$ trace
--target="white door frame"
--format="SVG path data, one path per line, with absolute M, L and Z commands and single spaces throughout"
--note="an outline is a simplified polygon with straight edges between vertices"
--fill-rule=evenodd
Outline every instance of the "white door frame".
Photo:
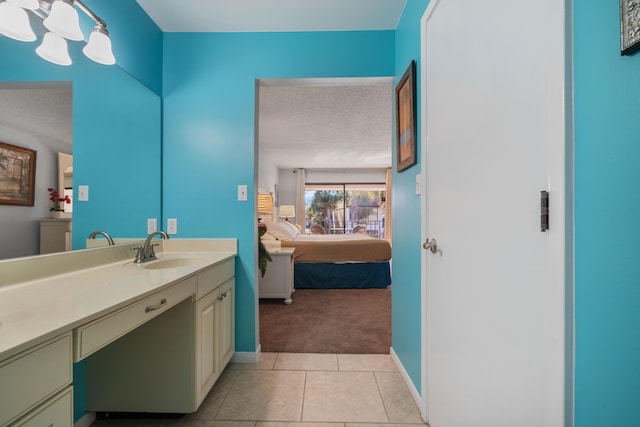
M 421 130 L 420 138 L 421 144 L 421 170 L 419 183 L 421 191 L 421 242 L 427 241 L 427 232 L 426 203 L 427 197 L 426 193 L 427 183 L 426 171 L 427 159 L 427 146 L 428 142 L 426 129 L 427 123 L 427 90 L 426 86 L 427 76 L 426 55 L 427 21 L 437 6 L 440 0 L 431 0 L 420 21 L 420 72 L 418 77 L 421 84 L 420 99 L 421 112 L 420 116 Z M 425 422 L 429 420 L 427 397 L 427 330 L 426 326 L 427 320 L 427 281 L 426 258 L 423 252 L 419 248 L 421 263 L 421 374 L 421 404 L 420 409 L 422 417 Z
M 550 241 L 551 252 L 557 262 L 551 267 L 550 276 L 559 282 L 564 282 L 565 291 L 564 312 L 565 351 L 564 356 L 564 418 L 566 427 L 573 427 L 574 397 L 574 350 L 575 346 L 574 327 L 574 249 L 573 226 L 573 137 L 572 42 L 572 20 L 573 0 L 563 0 L 564 14 L 555 17 L 554 28 L 561 29 L 553 36 L 562 41 L 562 58 L 557 57 L 553 59 L 560 61 L 564 60 L 563 71 L 564 75 L 553 81 L 554 86 L 548 90 L 563 92 L 565 104 L 553 111 L 555 119 L 552 124 L 556 131 L 560 128 L 564 128 L 564 144 L 548 144 L 550 169 L 549 181 L 552 222 L 558 237 Z M 442 0 L 431 0 L 420 21 L 420 72 L 418 76 L 421 83 L 420 99 L 421 113 L 419 118 L 421 125 L 421 169 L 419 181 L 422 196 L 421 205 L 421 241 L 425 242 L 428 236 L 427 223 L 427 153 L 428 149 L 427 114 L 427 54 L 426 50 L 427 22 Z M 427 322 L 427 276 L 425 251 L 418 249 L 421 253 L 421 364 L 420 407 L 422 417 L 427 423 L 429 419 L 427 388 L 428 377 L 427 366 L 428 349 Z

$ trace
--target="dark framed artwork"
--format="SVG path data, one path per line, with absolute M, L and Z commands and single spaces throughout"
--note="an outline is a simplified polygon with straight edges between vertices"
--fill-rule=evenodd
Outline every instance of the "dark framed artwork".
M 7 205 L 30 206 L 34 206 L 34 192 L 36 160 L 36 151 L 0 142 L 0 204 Z
M 629 55 L 640 49 L 640 0 L 620 0 L 621 39 L 621 55 Z
M 395 88 L 396 100 L 396 141 L 397 163 L 397 172 L 403 171 L 417 163 L 416 118 L 416 78 L 415 74 L 416 62 L 412 61 Z

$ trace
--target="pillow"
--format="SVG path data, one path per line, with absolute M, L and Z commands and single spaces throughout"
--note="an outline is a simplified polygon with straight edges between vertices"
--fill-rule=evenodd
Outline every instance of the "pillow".
M 299 229 L 293 223 L 286 221 L 279 221 L 279 224 L 289 229 L 293 236 L 293 238 L 297 237 L 299 234 Z
M 274 236 L 267 231 L 260 239 L 264 241 L 274 241 L 276 240 L 275 236 Z
M 298 231 L 293 224 L 288 223 L 284 221 L 280 221 L 276 222 L 272 221 L 264 221 L 267 227 L 267 231 L 264 236 L 268 234 L 279 240 L 293 240 L 298 235 Z

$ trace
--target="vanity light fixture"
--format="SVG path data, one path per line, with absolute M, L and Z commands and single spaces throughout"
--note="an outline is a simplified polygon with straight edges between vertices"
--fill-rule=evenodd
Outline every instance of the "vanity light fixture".
M 28 42 L 36 41 L 36 36 L 31 27 L 28 15 L 25 9 L 11 2 L 6 1 L 0 4 L 0 34 L 1 34 L 19 41 Z
M 78 8 L 96 23 L 82 52 L 89 58 L 98 63 L 112 66 L 115 62 L 106 22 L 101 19 L 80 0 L 0 0 L 0 34 L 20 41 L 31 42 L 37 38 L 30 25 L 28 13 L 32 13 L 42 20 L 43 25 L 48 31 L 42 38 L 41 45 L 36 49 L 36 53 L 44 59 L 57 65 L 70 65 L 72 61 L 68 53 L 67 40 L 80 41 L 84 39 L 79 23 Z
M 55 64 L 66 66 L 72 63 L 71 57 L 69 56 L 67 43 L 65 39 L 56 33 L 48 32 L 44 34 L 42 43 L 36 50 L 37 54 L 44 59 Z

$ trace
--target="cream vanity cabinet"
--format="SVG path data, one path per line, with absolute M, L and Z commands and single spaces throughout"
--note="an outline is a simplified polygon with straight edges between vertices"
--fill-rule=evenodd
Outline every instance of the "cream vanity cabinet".
M 210 269 L 198 275 L 198 288 L 196 308 L 196 378 L 197 384 L 196 397 L 198 407 L 210 390 L 233 355 L 235 348 L 234 322 L 235 310 L 235 292 L 234 267 L 233 262 L 228 261 L 215 269 Z
M 72 340 L 71 333 L 67 333 L 36 346 L 0 363 L 0 426 L 42 426 L 69 427 L 73 426 L 72 393 Z
M 165 293 L 173 289 L 188 289 L 189 296 L 164 309 L 162 313 L 136 327 L 86 358 L 87 374 L 87 407 L 88 411 L 109 412 L 188 413 L 196 411 L 235 351 L 234 344 L 234 322 L 235 262 L 233 258 L 217 264 L 171 286 Z M 170 298 L 156 298 L 141 305 L 154 304 L 163 306 L 172 304 Z

